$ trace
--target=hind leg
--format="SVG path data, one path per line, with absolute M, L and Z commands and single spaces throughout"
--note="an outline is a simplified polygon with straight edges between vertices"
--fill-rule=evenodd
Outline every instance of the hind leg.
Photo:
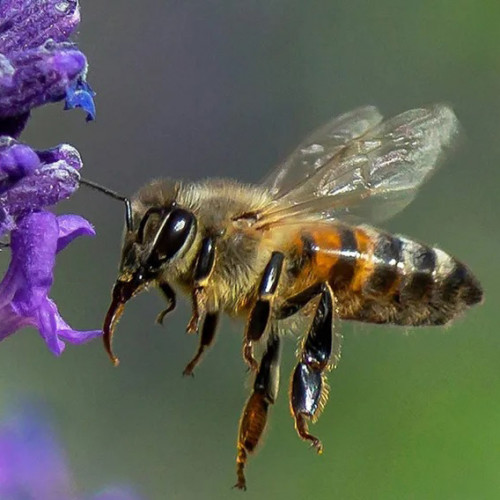
M 319 454 L 322 450 L 321 440 L 309 433 L 308 425 L 310 421 L 314 422 L 318 417 L 327 400 L 328 394 L 325 373 L 332 367 L 331 363 L 332 353 L 334 363 L 338 360 L 340 349 L 340 335 L 334 335 L 334 299 L 332 291 L 328 283 L 321 286 L 321 295 L 316 310 L 315 315 L 300 354 L 300 359 L 293 373 L 290 392 L 290 405 L 297 432 L 302 439 L 309 441 Z
M 237 449 L 237 482 L 234 487 L 245 490 L 246 482 L 244 470 L 249 454 L 253 453 L 259 442 L 266 427 L 269 405 L 274 403 L 278 392 L 279 372 L 280 341 L 278 336 L 271 332 L 266 349 L 259 366 L 254 383 L 253 391 L 244 408 L 240 421 Z

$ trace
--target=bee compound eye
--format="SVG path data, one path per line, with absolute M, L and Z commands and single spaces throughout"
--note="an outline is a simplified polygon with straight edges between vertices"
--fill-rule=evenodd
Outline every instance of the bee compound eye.
M 195 219 L 192 213 L 180 208 L 174 208 L 167 216 L 164 222 L 161 224 L 155 239 L 150 257 L 150 265 L 158 265 L 174 257 L 181 249 L 185 244 L 189 237 L 195 223 Z

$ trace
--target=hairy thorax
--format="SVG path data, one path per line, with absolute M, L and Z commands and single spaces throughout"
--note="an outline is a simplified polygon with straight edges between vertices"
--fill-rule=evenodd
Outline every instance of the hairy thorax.
M 241 184 L 233 181 L 221 180 L 208 180 L 204 182 L 180 185 L 176 201 L 182 206 L 192 210 L 196 217 L 198 225 L 196 239 L 184 261 L 190 263 L 176 277 L 177 283 L 187 291 L 191 288 L 193 280 L 194 261 L 204 237 L 214 237 L 217 243 L 217 252 L 214 266 L 210 278 L 210 285 L 207 289 L 208 300 L 207 305 L 209 311 L 222 309 L 232 315 L 238 314 L 245 309 L 253 295 L 255 287 L 273 249 L 271 245 L 267 245 L 260 232 L 252 231 L 249 224 L 237 219 L 239 215 L 256 211 L 269 202 L 269 194 L 255 186 Z

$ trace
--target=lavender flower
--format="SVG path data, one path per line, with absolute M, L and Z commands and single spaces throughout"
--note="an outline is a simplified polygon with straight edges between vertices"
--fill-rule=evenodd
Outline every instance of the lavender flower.
M 11 236 L 12 260 L 5 276 L 0 285 L 0 341 L 20 328 L 30 325 L 35 326 L 51 351 L 56 355 L 60 355 L 65 347 L 64 340 L 76 344 L 81 344 L 101 334 L 101 330 L 85 331 L 75 331 L 62 319 L 54 302 L 47 296 L 53 281 L 53 270 L 56 254 L 63 249 L 75 238 L 80 235 L 93 235 L 94 231 L 86 220 L 75 215 L 56 216 L 49 212 L 37 212 L 23 218 Z
M 68 39 L 80 21 L 78 0 L 1 0 L 0 5 L 0 133 L 17 137 L 25 125 L 31 109 L 49 102 L 54 102 L 66 98 L 66 109 L 82 107 L 88 112 L 87 119 L 94 119 L 95 109 L 92 98 L 94 93 L 86 83 L 87 61 L 84 55 Z
M 14 412 L 0 422 L 0 498 L 7 500 L 141 500 L 130 488 L 116 487 L 107 488 L 100 493 L 89 496 L 77 495 L 74 481 L 63 448 L 56 437 L 53 430 L 39 410 L 32 409 L 21 412 Z
M 66 108 L 83 107 L 92 119 L 95 113 L 92 91 L 85 81 L 87 66 L 86 58 L 68 38 L 80 20 L 78 0 L 0 0 L 0 237 L 11 232 L 11 262 L 4 278 L 0 284 L 0 341 L 24 326 L 35 326 L 53 354 L 60 355 L 65 347 L 65 340 L 78 345 L 102 333 L 99 331 L 74 331 L 61 317 L 55 304 L 48 296 L 52 282 L 56 254 L 79 235 L 94 235 L 93 227 L 84 219 L 75 215 L 56 216 L 44 209 L 68 197 L 78 188 L 82 163 L 79 153 L 71 146 L 65 144 L 46 151 L 37 151 L 15 140 L 22 130 L 33 107 L 66 98 Z

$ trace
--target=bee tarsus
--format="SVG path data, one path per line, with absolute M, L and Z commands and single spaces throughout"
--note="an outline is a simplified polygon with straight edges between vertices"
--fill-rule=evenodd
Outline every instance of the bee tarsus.
M 188 363 L 183 372 L 183 376 L 192 376 L 195 368 L 201 360 L 204 353 L 212 344 L 215 338 L 216 333 L 219 320 L 219 312 L 211 313 L 207 312 L 204 318 L 200 336 L 199 345 L 197 351 L 191 361 Z

